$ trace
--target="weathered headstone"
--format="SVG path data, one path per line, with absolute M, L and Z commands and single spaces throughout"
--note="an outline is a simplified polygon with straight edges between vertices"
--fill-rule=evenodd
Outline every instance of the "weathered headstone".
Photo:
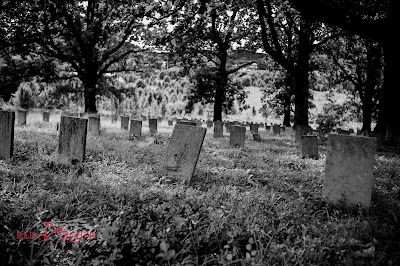
M 179 123 L 176 124 L 186 125 L 193 126 L 197 126 L 197 123 L 195 121 L 185 120 L 180 120 Z
M 307 135 L 312 132 L 311 128 L 308 126 L 296 126 L 295 131 L 295 142 L 300 142 L 301 140 L 301 136 L 306 135 Z
M 261 142 L 261 138 L 259 133 L 253 133 L 253 139 L 256 141 Z
M 86 119 L 67 116 L 61 116 L 60 129 L 59 138 L 59 142 L 58 157 L 60 162 L 64 164 L 71 165 L 84 161 L 85 157 L 87 130 L 88 119 Z
M 100 135 L 100 116 L 96 115 L 89 115 L 88 120 L 88 130 L 90 134 L 96 135 Z
M 49 122 L 50 117 L 50 113 L 51 112 L 45 111 L 43 113 L 43 122 Z
M 227 122 L 224 122 L 225 129 L 228 133 L 230 130 L 231 124 L 229 123 L 231 122 L 225 121 Z
M 258 133 L 258 124 L 255 124 L 251 123 L 250 126 L 250 131 L 254 133 Z
M 118 116 L 116 115 L 111 115 L 111 123 L 116 123 L 118 119 Z
M 158 123 L 157 119 L 150 119 L 148 120 L 149 122 L 149 128 L 150 134 L 154 134 L 157 133 L 157 121 Z
M 173 120 L 168 120 L 168 126 L 173 126 Z
M 266 131 L 270 131 L 271 130 L 271 126 L 266 123 L 265 122 L 265 127 Z
M 301 136 L 302 158 L 303 158 L 307 157 L 317 159 L 319 158 L 318 149 L 318 137 L 315 135 L 305 135 Z
M 338 135 L 339 134 L 346 135 L 350 135 L 350 131 L 339 128 L 337 130 Z
M 10 159 L 13 155 L 14 131 L 15 115 L 15 112 L 1 111 L 0 112 L 0 159 Z
M 128 130 L 129 126 L 129 121 L 130 117 L 128 116 L 123 115 L 125 116 L 121 116 L 121 129 Z
M 281 131 L 284 132 L 286 131 L 286 126 L 282 125 L 284 126 L 281 126 Z
M 202 121 L 198 119 L 199 120 L 195 120 L 196 124 L 196 126 L 201 127 L 202 125 Z
M 207 123 L 207 128 L 209 128 L 213 127 L 213 121 L 211 120 L 207 120 L 206 125 Z
M 130 128 L 129 139 L 140 138 L 141 138 L 142 134 L 142 121 L 140 120 L 131 120 L 130 124 Z
M 190 185 L 202 146 L 206 132 L 206 128 L 177 124 L 174 128 L 167 150 L 166 156 L 163 165 L 163 169 L 167 171 L 170 174 L 183 180 L 185 184 Z
M 244 148 L 245 142 L 246 127 L 238 126 L 231 126 L 230 131 L 230 145 L 235 147 L 240 146 L 238 147 Z
M 351 206 L 359 204 L 363 208 L 370 208 L 371 199 L 373 175 L 377 142 L 375 138 L 334 134 L 328 134 L 328 141 L 325 170 L 325 175 L 323 189 L 323 197 L 329 202 L 334 204 L 343 203 L 347 206 Z
M 219 121 L 214 121 L 214 131 L 213 138 L 222 138 L 223 136 L 223 122 Z
M 26 126 L 27 124 L 27 111 L 25 110 L 17 110 L 17 126 Z
M 275 135 L 279 135 L 281 130 L 281 129 L 280 125 L 276 124 L 274 124 L 273 127 L 273 134 Z

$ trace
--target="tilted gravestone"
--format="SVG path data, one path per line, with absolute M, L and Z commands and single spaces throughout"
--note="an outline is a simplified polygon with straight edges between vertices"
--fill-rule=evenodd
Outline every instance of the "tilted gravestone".
M 15 115 L 15 112 L 4 111 L 0 111 L 0 159 L 10 159 L 13 155 L 14 131 Z
M 100 135 L 100 116 L 96 115 L 89 115 L 88 120 L 88 132 L 91 134 L 96 135 Z
M 88 120 L 86 119 L 67 116 L 61 116 L 60 128 L 59 139 L 59 145 L 58 154 L 59 162 L 64 164 L 71 165 L 75 164 L 79 162 L 84 162 L 85 156 L 86 145 L 87 129 Z
M 351 206 L 359 204 L 363 208 L 369 208 L 371 201 L 372 185 L 375 159 L 375 155 L 377 147 L 377 142 L 375 138 L 334 134 L 329 134 L 326 158 L 325 173 L 323 188 L 323 197 L 329 202 L 334 204 L 343 203 L 347 206 Z
M 213 127 L 213 121 L 209 120 L 207 120 L 206 125 L 207 123 L 207 128 L 209 128 Z
M 213 138 L 222 138 L 223 136 L 223 122 L 219 121 L 214 121 L 214 131 Z
M 306 158 L 307 157 L 317 159 L 319 158 L 318 151 L 318 137 L 315 135 L 304 135 L 302 136 L 301 137 L 302 157 L 302 158 Z
M 250 131 L 254 133 L 258 133 L 258 124 L 255 124 L 251 123 L 250 126 Z
M 140 120 L 131 120 L 130 125 L 129 139 L 140 138 L 141 138 L 142 134 L 142 121 Z
M 43 122 L 49 122 L 50 116 L 50 112 L 46 111 L 43 111 Z
M 310 134 L 312 131 L 312 129 L 308 126 L 296 126 L 295 131 L 295 142 L 300 142 L 301 140 L 301 136 Z
M 150 119 L 148 120 L 149 122 L 149 128 L 150 134 L 154 134 L 157 133 L 157 124 L 158 120 L 156 119 Z
M 261 142 L 261 138 L 259 133 L 253 133 L 253 139 L 256 141 Z
M 274 124 L 273 127 L 273 134 L 275 135 L 279 135 L 281 130 L 281 129 L 280 125 L 276 124 Z
M 168 126 L 173 126 L 173 120 L 168 120 Z
M 206 132 L 206 128 L 194 126 L 189 126 L 180 124 L 176 124 L 174 128 L 167 150 L 166 156 L 163 165 L 163 169 L 171 175 L 183 180 L 185 184 L 190 185 L 202 146 Z
M 130 117 L 125 115 L 123 116 L 121 116 L 121 129 L 128 130 L 129 126 L 129 121 Z
M 17 110 L 17 126 L 26 126 L 27 124 L 27 111 L 25 110 Z
M 244 148 L 245 142 L 246 127 L 238 126 L 231 126 L 230 133 L 230 144 L 231 146 Z

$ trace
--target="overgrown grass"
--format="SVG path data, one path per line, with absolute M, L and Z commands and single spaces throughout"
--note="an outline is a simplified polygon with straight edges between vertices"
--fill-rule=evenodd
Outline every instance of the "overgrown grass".
M 211 129 L 207 134 L 197 166 L 191 188 L 161 177 L 160 168 L 172 130 L 164 121 L 159 128 L 160 133 L 155 138 L 148 135 L 148 129 L 144 127 L 144 138 L 138 141 L 129 141 L 127 132 L 119 129 L 119 124 L 102 121 L 104 131 L 101 137 L 88 136 L 87 161 L 82 165 L 69 168 L 57 163 L 57 149 L 58 135 L 54 124 L 32 123 L 26 128 L 16 128 L 15 155 L 11 161 L 0 161 L 1 190 L 0 195 L 0 235 L 1 265 L 297 265 L 400 265 L 400 186 L 400 157 L 388 154 L 377 154 L 374 177 L 372 210 L 369 214 L 359 210 L 329 207 L 320 200 L 324 173 L 325 157 L 323 153 L 319 160 L 301 159 L 299 148 L 290 129 L 278 138 L 268 132 L 260 131 L 263 142 L 254 142 L 248 135 L 245 149 L 230 148 L 227 136 L 222 139 L 213 139 Z M 74 243 L 65 242 L 56 234 L 45 240 L 41 237 L 31 240 L 16 239 L 17 231 L 31 231 L 42 233 L 44 221 L 50 221 L 65 231 L 83 231 L 94 232 L 96 238 Z

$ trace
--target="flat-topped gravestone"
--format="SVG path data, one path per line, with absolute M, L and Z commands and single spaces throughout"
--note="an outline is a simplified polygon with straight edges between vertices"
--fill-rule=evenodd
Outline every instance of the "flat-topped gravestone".
M 271 126 L 266 123 L 265 122 L 265 127 L 266 131 L 270 131 L 271 130 Z
M 302 158 L 307 158 L 305 157 L 317 159 L 319 158 L 318 151 L 318 137 L 315 135 L 305 135 L 301 136 Z
M 13 155 L 14 131 L 15 115 L 15 112 L 1 111 L 0 112 L 0 159 L 10 159 Z
M 228 133 L 230 130 L 231 124 L 229 123 L 231 122 L 224 122 L 225 129 Z
M 27 111 L 25 110 L 17 110 L 17 126 L 26 126 L 27 124 Z
M 250 131 L 254 133 L 258 133 L 258 124 L 255 124 L 251 123 L 250 126 Z
M 43 113 L 43 122 L 49 122 L 50 117 L 50 113 L 51 112 L 45 111 Z
M 219 121 L 214 121 L 214 131 L 213 138 L 222 138 L 223 136 L 223 122 Z
M 129 139 L 140 138 L 141 138 L 142 134 L 142 121 L 140 120 L 131 120 L 130 125 Z
M 209 120 L 207 120 L 206 125 L 207 123 L 207 128 L 209 128 L 213 127 L 213 121 Z
M 377 142 L 375 138 L 356 136 L 351 136 L 335 134 L 329 134 L 326 158 L 325 173 L 323 188 L 323 197 L 329 202 L 334 204 L 343 203 L 347 206 L 351 206 L 359 204 L 363 208 L 370 208 L 371 199 L 373 175 Z
M 231 126 L 230 133 L 230 144 L 231 146 L 244 148 L 245 142 L 246 127 L 238 126 Z
M 196 126 L 201 127 L 202 125 L 202 121 L 201 120 L 197 120 L 195 121 L 196 125 Z
M 350 131 L 348 130 L 346 130 L 339 128 L 337 130 L 338 135 L 339 134 L 346 135 L 350 135 Z
M 300 142 L 301 140 L 301 136 L 306 135 L 307 135 L 312 132 L 312 129 L 308 126 L 296 126 L 295 131 L 295 142 Z
M 173 120 L 168 120 L 168 126 L 173 126 Z
M 90 134 L 96 135 L 100 135 L 100 116 L 96 115 L 89 115 L 88 120 L 88 130 Z
M 83 162 L 85 158 L 86 141 L 87 133 L 87 128 L 88 120 L 86 119 L 67 116 L 61 116 L 60 128 L 59 139 L 59 143 L 58 156 L 60 163 L 69 165 L 73 165 L 79 162 Z
M 163 165 L 163 169 L 171 175 L 183 180 L 185 184 L 190 185 L 202 146 L 206 132 L 206 128 L 194 126 L 189 126 L 180 124 L 176 124 L 173 131 L 167 150 L 166 156 Z
M 186 125 L 193 126 L 197 126 L 197 123 L 194 121 L 184 120 L 180 120 L 179 123 L 176 124 Z
M 129 121 L 130 117 L 128 116 L 121 116 L 121 129 L 128 130 L 129 126 Z
M 284 132 L 286 131 L 286 126 L 281 126 L 281 131 Z
M 273 127 L 273 134 L 275 135 L 279 135 L 281 130 L 281 129 L 280 125 L 276 124 L 274 124 Z
M 256 141 L 261 142 L 261 138 L 259 133 L 253 133 L 253 139 Z
M 149 122 L 149 128 L 150 134 L 153 134 L 157 133 L 157 126 L 158 120 L 156 119 L 150 119 L 148 120 Z

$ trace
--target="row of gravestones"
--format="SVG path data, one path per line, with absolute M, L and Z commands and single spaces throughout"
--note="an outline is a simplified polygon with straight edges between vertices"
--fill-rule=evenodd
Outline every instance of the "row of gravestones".
M 336 134 L 329 134 L 326 158 L 325 176 L 322 194 L 331 203 L 344 203 L 348 205 L 358 204 L 364 208 L 369 208 L 371 200 L 373 171 L 376 149 L 376 139 L 374 138 Z M 196 126 L 188 121 L 180 121 L 175 126 L 168 147 L 162 169 L 169 175 L 173 175 L 183 180 L 186 184 L 190 184 L 202 146 L 206 132 L 206 128 Z M 72 164 L 83 162 L 85 158 L 87 128 L 88 120 L 74 117 L 62 116 L 60 124 L 59 145 L 59 162 L 67 164 Z M 0 159 L 11 158 L 13 147 L 15 112 L 0 111 Z M 244 144 L 245 126 L 230 126 L 231 137 L 230 144 L 234 146 Z M 308 130 L 297 127 L 295 136 L 300 135 L 304 143 L 309 136 L 301 130 Z M 213 128 L 219 128 L 218 132 L 222 132 L 222 122 L 216 121 Z

